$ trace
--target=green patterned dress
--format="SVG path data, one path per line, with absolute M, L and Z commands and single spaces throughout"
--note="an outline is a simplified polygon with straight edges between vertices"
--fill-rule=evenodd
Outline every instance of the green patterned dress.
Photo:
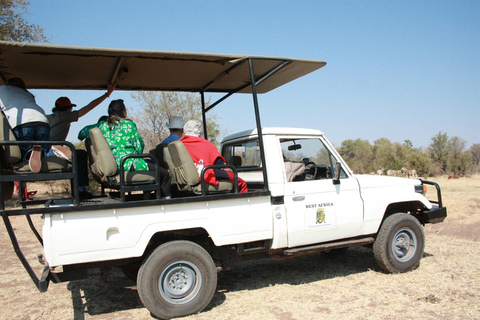
M 120 162 L 124 156 L 132 154 L 139 154 L 143 153 L 144 146 L 144 142 L 137 129 L 135 123 L 128 119 L 123 119 L 110 129 L 107 122 L 102 122 L 97 124 L 104 136 L 111 149 L 117 164 L 117 173 L 119 173 Z M 142 159 L 136 158 L 134 159 L 129 159 L 125 162 L 124 167 L 125 172 L 130 171 L 133 164 L 135 171 L 148 171 L 148 164 Z

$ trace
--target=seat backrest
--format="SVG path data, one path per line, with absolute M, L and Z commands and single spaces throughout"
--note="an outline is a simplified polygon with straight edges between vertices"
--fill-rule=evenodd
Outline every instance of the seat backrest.
M 21 160 L 21 154 L 20 149 L 18 145 L 13 145 L 7 146 L 3 146 L 4 150 L 3 155 L 4 155 L 4 159 L 8 165 L 13 165 Z M 16 138 L 3 112 L 0 112 L 0 141 L 16 141 Z
M 117 164 L 114 157 L 112 152 L 103 134 L 99 128 L 92 128 L 89 133 L 89 135 L 92 147 L 92 159 L 94 160 L 96 173 L 101 177 L 101 181 L 108 182 L 107 177 L 116 175 L 117 169 Z
M 177 185 L 177 183 L 174 172 L 174 166 L 167 145 L 164 149 L 163 147 L 163 158 L 165 166 L 169 174 L 171 182 L 171 185 Z
M 290 182 L 294 181 L 295 177 L 296 177 L 304 173 L 305 169 L 305 164 L 300 162 L 296 162 L 286 161 L 284 163 L 287 180 L 289 182 Z
M 232 165 L 236 167 L 241 167 L 242 165 L 242 158 L 239 156 L 233 156 L 232 159 Z
M 167 148 L 168 144 L 169 143 L 161 143 L 157 145 L 153 152 L 153 153 L 159 162 L 159 165 L 164 168 L 167 168 L 167 166 L 164 155 L 164 149 Z
M 98 171 L 97 166 L 96 155 L 91 141 L 90 138 L 86 138 L 84 141 L 88 159 L 90 171 L 95 180 L 100 183 L 102 182 L 101 175 Z
M 184 144 L 178 140 L 168 144 L 167 148 L 164 151 L 164 157 L 171 173 L 173 175 L 172 184 L 174 179 L 180 191 L 190 191 L 192 186 L 199 185 L 199 175 L 194 163 Z

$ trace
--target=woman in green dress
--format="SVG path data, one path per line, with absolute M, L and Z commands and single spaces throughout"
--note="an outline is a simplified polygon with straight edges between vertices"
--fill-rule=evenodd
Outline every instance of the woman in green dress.
M 108 120 L 97 124 L 104 136 L 112 152 L 117 163 L 117 173 L 119 173 L 119 169 L 122 158 L 127 155 L 134 154 L 139 154 L 143 153 L 144 146 L 144 142 L 134 122 L 127 118 L 127 111 L 122 99 L 111 101 L 108 110 Z M 124 171 L 142 171 L 155 170 L 155 164 L 152 162 L 148 162 L 140 158 L 130 158 L 124 162 Z M 171 194 L 170 187 L 170 178 L 166 169 L 159 166 L 161 182 L 161 187 L 165 197 L 170 198 Z

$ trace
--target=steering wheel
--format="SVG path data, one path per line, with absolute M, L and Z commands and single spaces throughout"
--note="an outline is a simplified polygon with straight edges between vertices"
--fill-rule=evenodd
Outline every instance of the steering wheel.
M 313 162 L 308 162 L 305 166 L 304 175 L 305 173 L 305 180 L 314 180 L 316 176 L 317 172 L 317 167 L 315 163 Z M 313 175 L 312 173 L 313 170 Z

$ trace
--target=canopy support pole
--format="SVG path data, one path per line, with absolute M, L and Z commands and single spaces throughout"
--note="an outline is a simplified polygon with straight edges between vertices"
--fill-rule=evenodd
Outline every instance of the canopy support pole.
M 265 154 L 264 147 L 262 129 L 260 118 L 260 114 L 259 109 L 257 93 L 257 85 L 254 70 L 253 61 L 250 57 L 248 60 L 251 80 L 252 92 L 254 107 L 255 116 L 260 149 L 260 155 L 262 164 L 262 168 L 264 181 L 264 185 L 263 189 L 268 191 L 268 180 L 266 168 Z
M 202 112 L 203 127 L 204 133 L 204 138 L 208 140 L 207 129 L 206 115 L 205 102 L 205 98 L 204 91 L 201 91 L 200 94 L 201 94 Z
M 123 57 L 119 57 L 117 60 L 116 66 L 112 75 L 110 79 L 109 84 L 111 85 L 116 82 L 115 81 L 117 77 L 119 70 L 124 58 Z

